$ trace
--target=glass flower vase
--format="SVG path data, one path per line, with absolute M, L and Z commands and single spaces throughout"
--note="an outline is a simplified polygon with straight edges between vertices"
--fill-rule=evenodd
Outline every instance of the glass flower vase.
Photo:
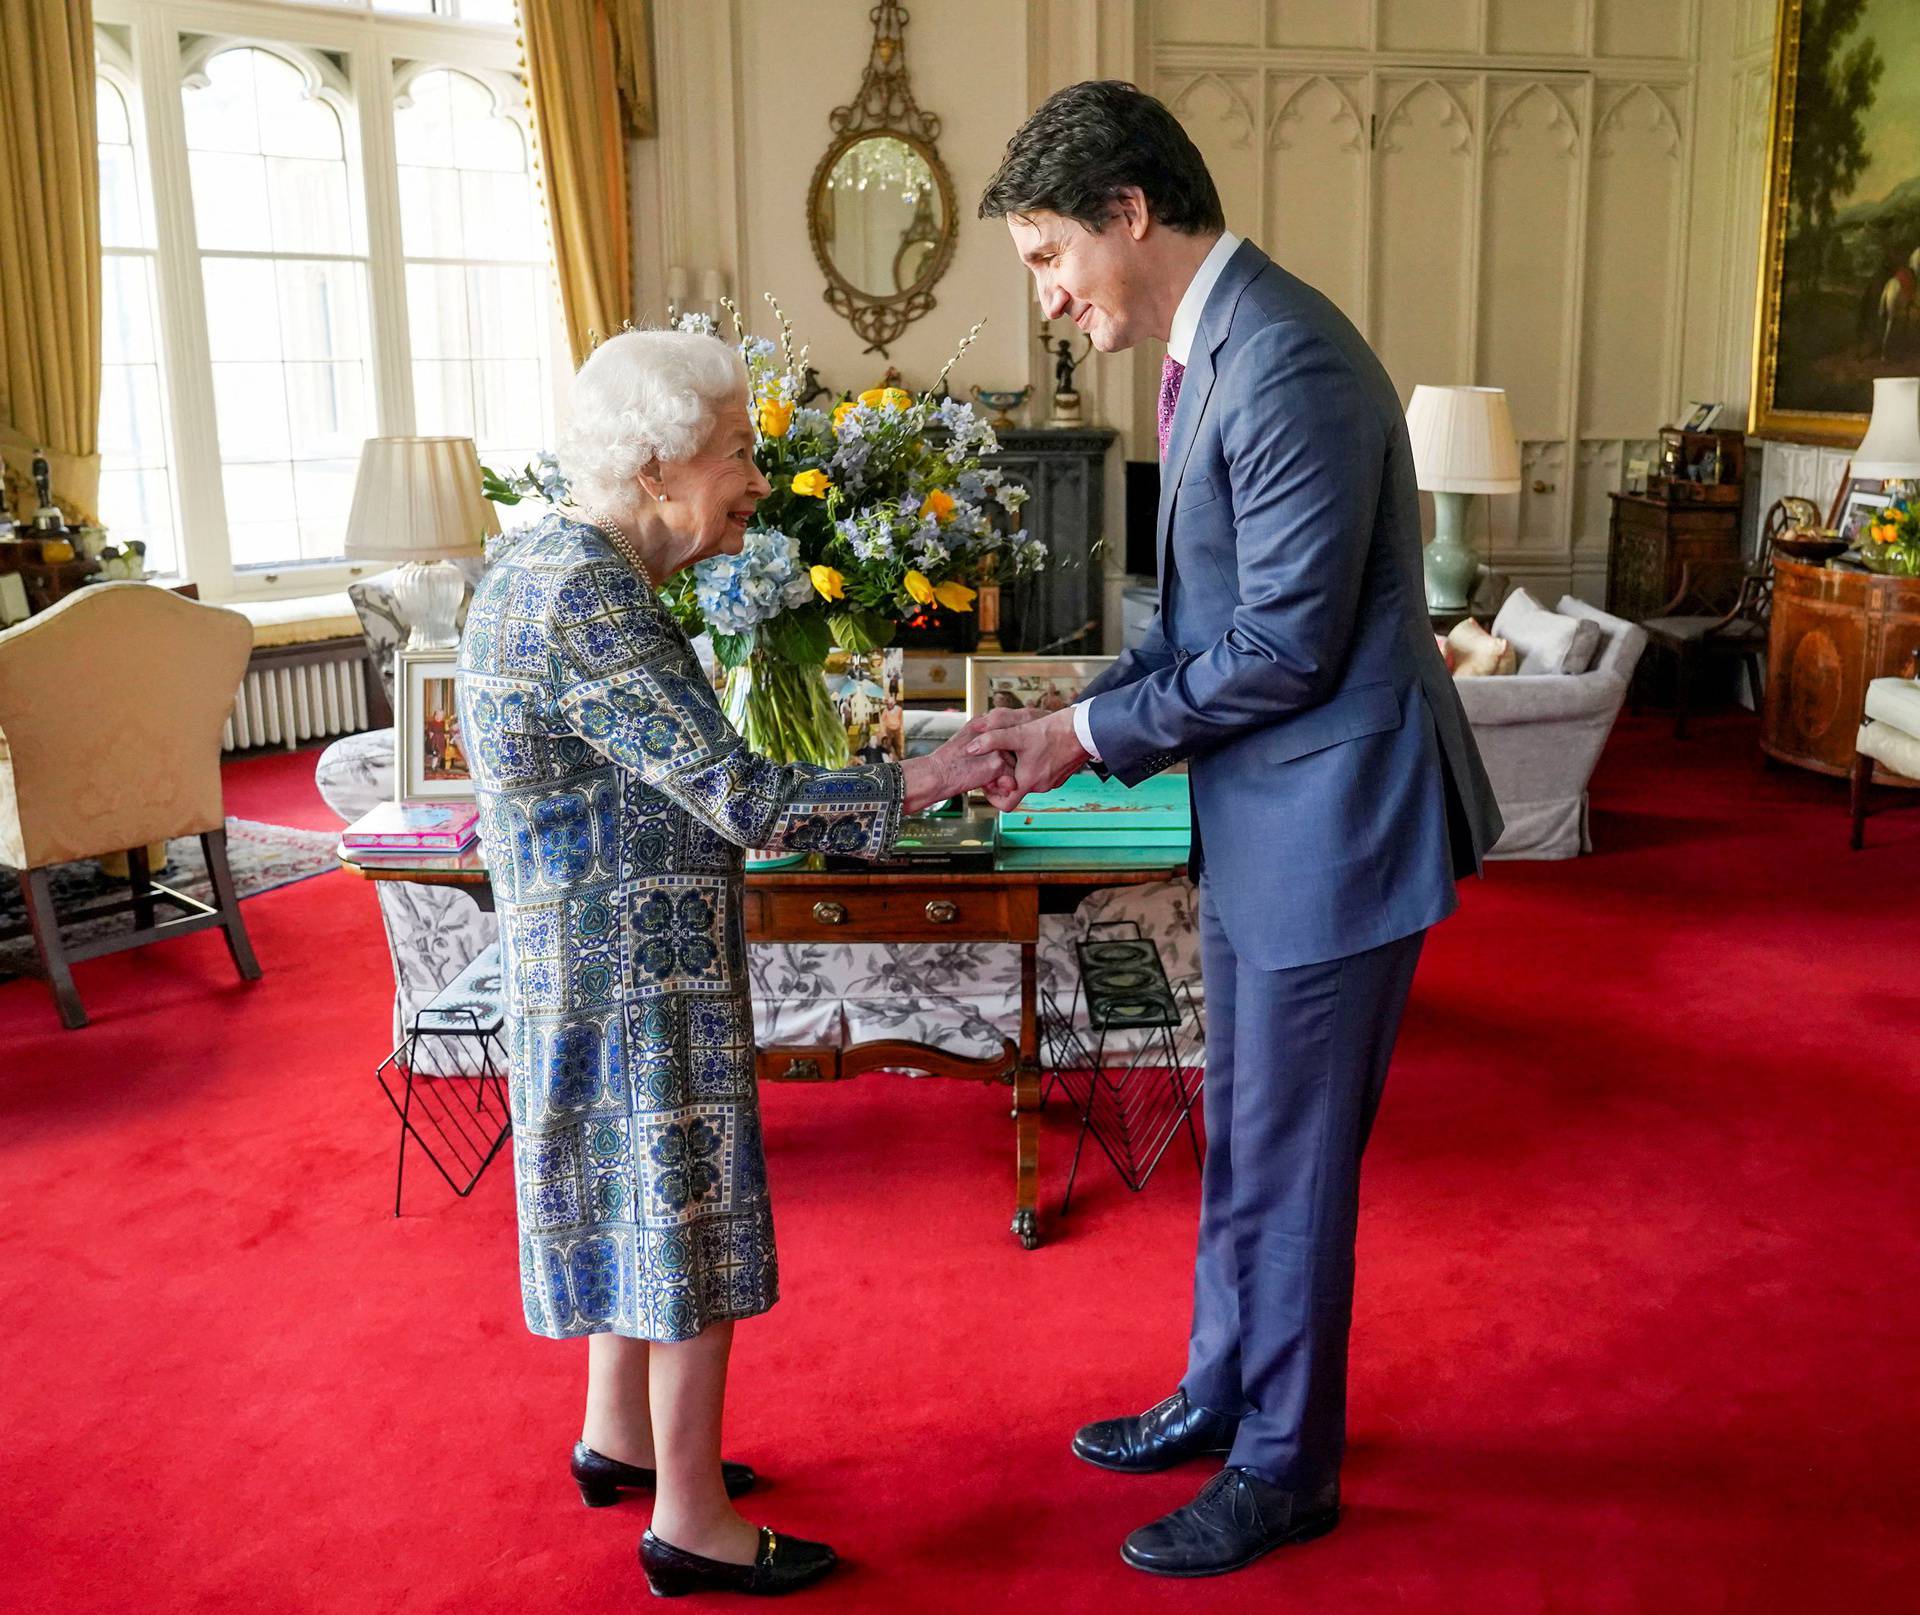
M 826 686 L 824 665 L 796 663 L 758 649 L 742 664 L 726 671 L 721 699 L 726 716 L 752 749 L 777 762 L 808 762 L 833 767 L 847 767 L 851 756 L 844 722 Z

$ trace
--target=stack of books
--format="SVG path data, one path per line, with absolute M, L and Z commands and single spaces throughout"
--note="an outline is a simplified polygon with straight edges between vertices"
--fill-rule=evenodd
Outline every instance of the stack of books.
M 344 830 L 340 844 L 356 856 L 451 855 L 462 852 L 477 839 L 478 808 L 474 803 L 408 800 L 382 802 Z
M 1016 810 L 999 814 L 999 836 L 1002 846 L 1019 847 L 1115 848 L 1122 847 L 1186 849 L 1191 841 L 1191 814 L 1188 775 L 1163 772 L 1131 788 L 1083 770 L 1054 791 L 1029 795 Z

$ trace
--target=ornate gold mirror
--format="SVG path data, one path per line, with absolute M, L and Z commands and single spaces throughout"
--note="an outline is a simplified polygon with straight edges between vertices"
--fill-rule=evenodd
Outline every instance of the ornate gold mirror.
M 897 0 L 880 0 L 870 14 L 874 29 L 870 56 L 856 99 L 830 114 L 834 138 L 815 171 L 809 189 L 809 233 L 815 255 L 829 283 L 824 298 L 868 343 L 866 351 L 887 355 L 887 345 L 936 304 L 931 291 L 951 260 L 957 229 L 952 182 L 935 147 L 941 120 L 916 107 L 905 63 L 904 35 L 908 14 Z

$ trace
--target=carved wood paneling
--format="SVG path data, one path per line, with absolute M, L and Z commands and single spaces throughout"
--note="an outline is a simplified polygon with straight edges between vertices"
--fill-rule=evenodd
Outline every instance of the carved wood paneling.
M 1601 57 L 1685 59 L 1689 53 L 1695 5 L 1688 0 L 1594 0 L 1595 51 Z
M 1516 429 L 1523 437 L 1567 432 L 1569 322 L 1576 284 L 1575 261 L 1581 134 L 1575 111 L 1554 87 L 1538 81 L 1495 83 L 1490 90 L 1490 128 L 1483 178 L 1479 304 L 1479 362 L 1476 379 L 1506 387 Z
M 1367 47 L 1371 22 L 1370 0 L 1268 0 L 1268 44 L 1280 48 L 1341 48 L 1359 50 Z
M 1261 0 L 1153 0 L 1154 37 L 1158 44 L 1231 44 L 1257 47 L 1262 43 L 1264 6 Z
M 1643 83 L 1601 84 L 1589 181 L 1580 407 L 1582 433 L 1633 436 L 1667 414 L 1675 391 L 1672 369 L 1677 342 L 1679 253 L 1676 239 L 1679 203 L 1685 178 L 1682 135 L 1673 108 L 1660 89 Z
M 1264 243 L 1281 255 L 1289 270 L 1327 294 L 1357 323 L 1365 319 L 1366 197 L 1369 179 L 1367 80 L 1313 75 L 1276 76 L 1269 81 Z
M 1487 0 L 1487 49 L 1494 54 L 1576 54 L 1584 49 L 1588 20 L 1588 7 L 1573 0 Z
M 1368 335 L 1405 399 L 1416 383 L 1461 383 L 1471 381 L 1472 358 L 1464 335 L 1474 307 L 1472 222 L 1476 177 L 1474 82 L 1425 77 L 1408 79 L 1379 77 L 1374 182 L 1372 292 Z
M 1379 45 L 1381 49 L 1399 51 L 1465 52 L 1478 48 L 1480 0 L 1378 0 Z

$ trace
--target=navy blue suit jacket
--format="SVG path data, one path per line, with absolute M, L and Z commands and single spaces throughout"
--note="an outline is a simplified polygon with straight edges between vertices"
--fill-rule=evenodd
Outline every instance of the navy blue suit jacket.
M 1088 686 L 1090 731 L 1106 770 L 1128 784 L 1189 758 L 1195 821 L 1194 872 L 1203 864 L 1234 952 L 1260 969 L 1279 969 L 1351 955 L 1431 926 L 1453 910 L 1457 876 L 1477 869 L 1502 828 L 1492 791 L 1425 613 L 1417 489 L 1404 415 L 1393 383 L 1357 331 L 1328 299 L 1243 242 L 1214 285 L 1202 314 L 1168 441 L 1159 514 L 1160 608 L 1143 641 Z

